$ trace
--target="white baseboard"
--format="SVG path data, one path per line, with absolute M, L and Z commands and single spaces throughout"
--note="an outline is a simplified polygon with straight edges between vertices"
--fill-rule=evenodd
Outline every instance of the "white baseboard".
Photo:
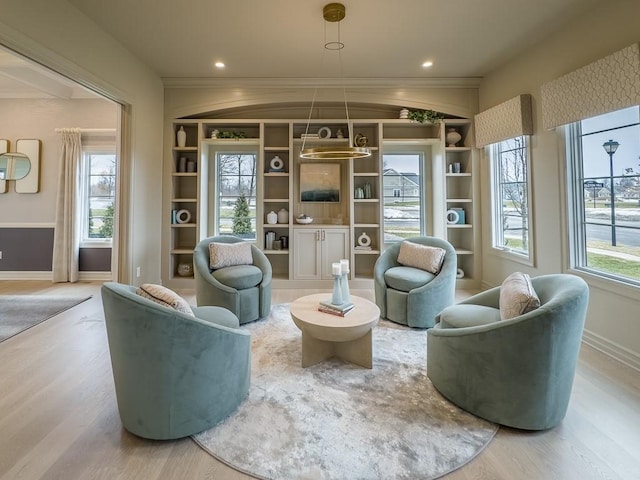
M 621 363 L 628 366 L 633 369 L 640 372 L 640 354 L 634 352 L 599 335 L 585 329 L 582 338 L 583 343 L 599 351 Z
M 52 271 L 0 271 L 0 280 L 52 280 Z M 79 272 L 79 281 L 112 281 L 112 272 Z

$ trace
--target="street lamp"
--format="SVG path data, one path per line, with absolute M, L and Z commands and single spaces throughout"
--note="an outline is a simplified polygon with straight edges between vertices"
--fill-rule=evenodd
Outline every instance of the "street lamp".
M 609 155 L 610 167 L 610 190 L 611 194 L 610 198 L 611 218 L 611 236 L 612 246 L 616 246 L 616 232 L 615 228 L 616 224 L 615 215 L 615 200 L 614 183 L 613 156 L 619 146 L 619 143 L 613 140 L 609 140 L 603 144 L 604 151 Z

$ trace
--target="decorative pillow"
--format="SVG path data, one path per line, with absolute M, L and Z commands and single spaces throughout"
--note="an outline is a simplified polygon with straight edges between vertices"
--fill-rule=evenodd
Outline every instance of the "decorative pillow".
M 253 263 L 253 260 L 251 250 L 251 244 L 246 242 L 230 243 L 222 243 L 212 242 L 209 244 L 210 264 L 210 268 L 213 270 L 225 267 L 237 265 L 248 265 Z
M 444 261 L 446 251 L 442 248 L 423 245 L 407 241 L 403 241 L 400 246 L 397 262 L 401 264 L 407 266 L 421 269 L 437 275 L 441 268 Z
M 540 306 L 540 301 L 532 285 L 530 275 L 519 272 L 514 272 L 505 279 L 502 284 L 500 290 L 499 304 L 500 310 L 500 316 L 502 320 L 510 319 L 534 310 Z
M 154 302 L 165 307 L 172 308 L 182 313 L 192 316 L 194 315 L 187 301 L 171 290 L 161 285 L 151 284 L 142 284 L 136 291 L 137 294 Z

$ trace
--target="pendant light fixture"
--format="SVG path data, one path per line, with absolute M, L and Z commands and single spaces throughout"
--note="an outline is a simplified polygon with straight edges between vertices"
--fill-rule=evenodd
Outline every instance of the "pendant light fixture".
M 366 158 L 371 156 L 371 150 L 364 147 L 350 146 L 354 139 L 349 116 L 346 89 L 343 82 L 343 93 L 348 129 L 348 138 L 349 144 L 341 146 L 331 146 L 311 148 L 305 148 L 305 144 L 308 137 L 308 132 L 317 92 L 317 87 L 315 88 L 302 145 L 300 158 L 311 160 L 354 159 Z M 343 75 L 341 51 L 345 46 L 340 37 L 340 21 L 345 18 L 346 10 L 344 5 L 339 3 L 329 3 L 323 9 L 323 17 L 325 22 L 338 23 L 337 30 L 337 40 L 326 42 L 326 24 L 325 27 L 325 40 L 324 49 L 338 52 L 341 79 L 343 80 Z

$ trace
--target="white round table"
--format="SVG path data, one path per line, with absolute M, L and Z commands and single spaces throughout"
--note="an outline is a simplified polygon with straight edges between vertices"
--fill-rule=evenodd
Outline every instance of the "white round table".
M 344 360 L 368 368 L 372 368 L 372 331 L 380 317 L 380 311 L 376 304 L 360 297 L 351 296 L 351 301 L 356 307 L 344 317 L 318 311 L 319 301 L 330 301 L 331 293 L 322 293 L 305 296 L 297 299 L 291 304 L 290 310 L 293 321 L 302 332 L 302 367 L 311 366 L 331 357 L 335 356 Z

